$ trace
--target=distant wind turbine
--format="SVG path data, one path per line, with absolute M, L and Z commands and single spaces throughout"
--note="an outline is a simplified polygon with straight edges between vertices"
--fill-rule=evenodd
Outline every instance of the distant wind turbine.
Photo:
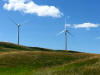
M 68 31 L 70 30 L 67 30 L 67 26 L 69 26 L 69 24 L 66 24 L 66 20 L 65 18 L 65 23 L 64 30 L 57 34 L 59 35 L 63 33 L 65 33 L 65 50 L 68 50 L 67 43 L 67 34 L 71 35 L 72 34 Z
M 8 16 L 11 21 L 16 25 L 18 30 L 17 31 L 17 43 L 19 46 L 20 42 L 20 27 L 22 24 L 19 24 L 14 21 L 10 16 Z M 29 21 L 25 21 L 24 23 L 23 21 L 23 25 L 25 23 Z

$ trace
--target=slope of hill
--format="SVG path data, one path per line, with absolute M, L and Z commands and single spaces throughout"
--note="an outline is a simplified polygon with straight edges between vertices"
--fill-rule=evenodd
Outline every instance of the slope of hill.
M 36 51 L 34 50 L 38 51 L 36 50 L 41 51 L 51 51 L 51 49 L 48 49 L 36 47 L 29 47 L 21 45 L 19 45 L 7 42 L 0 42 L 0 52 L 9 51 Z
M 4 51 L 2 50 L 6 51 L 19 50 L 31 50 L 31 49 L 25 46 L 19 46 L 15 44 L 7 42 L 0 42 L 0 51 Z
M 100 57 L 99 57 L 100 55 L 85 53 L 76 52 L 72 51 L 54 51 L 49 49 L 34 47 L 19 46 L 15 44 L 9 43 L 0 42 L 0 75 L 99 75 L 100 73 Z

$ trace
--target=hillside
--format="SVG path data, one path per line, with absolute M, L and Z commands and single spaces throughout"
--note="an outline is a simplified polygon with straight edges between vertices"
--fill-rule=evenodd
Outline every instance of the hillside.
M 12 51 L 36 51 L 34 50 L 39 51 L 52 51 L 49 49 L 42 48 L 36 47 L 29 47 L 21 45 L 19 45 L 7 42 L 0 42 L 0 52 L 9 51 L 7 52 Z
M 15 44 L 10 43 L 0 42 L 0 75 L 99 75 L 100 73 L 100 55 L 95 54 L 83 53 L 71 51 L 55 51 L 48 49 L 36 47 L 29 47 L 23 46 L 19 46 Z

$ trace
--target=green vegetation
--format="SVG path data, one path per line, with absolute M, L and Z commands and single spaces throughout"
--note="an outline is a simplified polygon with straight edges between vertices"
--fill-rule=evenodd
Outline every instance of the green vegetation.
M 9 43 L 0 42 L 0 75 L 99 75 L 100 73 L 100 57 L 99 53 L 98 55 L 96 54 L 82 53 L 74 51 L 63 51 L 59 50 L 55 51 L 48 49 L 36 47 L 19 46 L 15 44 Z

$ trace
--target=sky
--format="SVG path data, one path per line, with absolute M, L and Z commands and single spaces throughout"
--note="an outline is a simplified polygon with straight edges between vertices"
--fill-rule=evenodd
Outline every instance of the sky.
M 20 31 L 20 44 L 23 45 L 28 46 L 39 47 L 48 48 L 56 50 L 59 49 L 64 50 L 65 46 L 65 40 L 64 33 L 58 35 L 63 29 L 64 31 L 64 25 L 65 25 L 72 35 L 70 36 L 69 34 L 68 39 L 68 49 L 77 51 L 93 53 L 99 53 L 100 55 L 100 9 L 100 0 L 0 0 L 0 41 L 7 42 L 17 43 L 17 26 L 10 20 L 13 19 L 17 24 L 21 24 Z M 65 16 L 66 18 L 66 23 L 65 20 Z

